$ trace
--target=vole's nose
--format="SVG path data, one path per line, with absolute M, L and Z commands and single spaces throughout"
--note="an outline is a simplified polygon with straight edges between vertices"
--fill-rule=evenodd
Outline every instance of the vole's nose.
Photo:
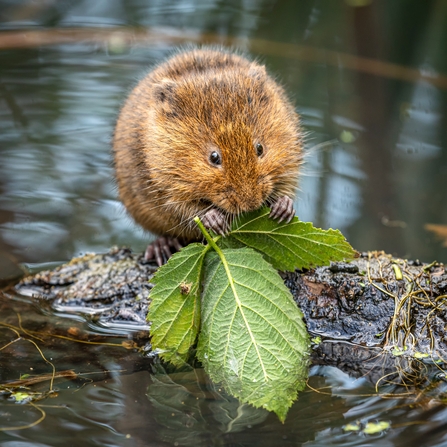
M 243 211 L 252 211 L 260 208 L 263 202 L 263 197 L 261 191 L 256 187 L 249 185 L 245 185 L 243 189 L 240 191 L 238 199 L 240 206 Z

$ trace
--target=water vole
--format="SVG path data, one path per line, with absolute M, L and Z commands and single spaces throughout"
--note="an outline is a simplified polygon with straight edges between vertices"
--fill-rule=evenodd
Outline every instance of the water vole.
M 119 115 L 114 135 L 113 146 L 117 181 L 121 199 L 129 212 L 142 227 L 160 236 L 146 251 L 146 258 L 155 258 L 160 265 L 163 256 L 170 257 L 170 247 L 178 250 L 184 242 L 201 239 L 201 234 L 192 219 L 198 214 L 205 226 L 221 234 L 226 232 L 230 219 L 241 212 L 259 209 L 264 203 L 272 207 L 271 217 L 281 220 L 290 220 L 294 214 L 293 203 L 302 156 L 302 144 L 298 116 L 283 89 L 266 73 L 264 66 L 223 49 L 205 48 L 179 52 L 159 65 L 138 83 L 127 99 Z

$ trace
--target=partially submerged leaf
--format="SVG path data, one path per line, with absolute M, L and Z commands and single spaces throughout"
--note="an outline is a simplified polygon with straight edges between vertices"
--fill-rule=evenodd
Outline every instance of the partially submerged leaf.
M 427 358 L 431 356 L 429 355 L 431 354 L 419 352 L 415 352 L 414 354 L 414 358 L 419 359 Z
M 11 392 L 11 397 L 18 403 L 26 403 L 32 400 L 34 395 L 35 394 L 22 391 Z
M 379 421 L 377 422 L 368 422 L 363 430 L 364 433 L 367 434 L 371 435 L 379 433 L 390 428 L 391 424 L 389 422 L 385 421 Z
M 187 246 L 171 257 L 167 264 L 159 268 L 152 281 L 155 285 L 151 292 L 151 301 L 148 318 L 152 323 L 151 330 L 153 348 L 158 349 L 161 357 L 177 366 L 187 360 L 190 347 L 195 343 L 200 326 L 200 285 L 203 260 L 208 247 L 201 244 L 195 243 Z
M 354 258 L 355 252 L 339 231 L 331 229 L 324 230 L 313 227 L 311 223 L 299 221 L 295 216 L 290 223 L 279 223 L 269 217 L 270 209 L 264 207 L 258 210 L 248 213 L 241 216 L 233 222 L 231 232 L 227 239 L 232 239 L 260 251 L 269 262 L 277 269 L 292 271 L 296 268 L 309 268 L 317 266 L 327 265 L 332 261 L 338 261 Z M 226 246 L 235 246 L 232 241 L 226 241 L 225 237 L 222 243 Z
M 288 409 L 296 398 L 298 390 L 304 387 L 307 374 L 309 347 L 309 338 L 300 312 L 293 300 L 290 292 L 277 272 L 260 254 L 249 248 L 219 250 L 220 254 L 211 251 L 207 256 L 204 265 L 206 273 L 204 283 L 202 310 L 202 326 L 199 338 L 198 356 L 212 380 L 222 383 L 228 392 L 243 401 L 275 412 L 283 422 Z
M 310 341 L 301 314 L 276 269 L 291 270 L 328 264 L 332 261 L 352 258 L 355 252 L 338 230 L 320 230 L 295 218 L 289 223 L 280 224 L 269 217 L 270 209 L 264 208 L 241 216 L 234 223 L 228 237 L 210 236 L 199 219 L 194 218 L 209 244 L 192 244 L 173 256 L 166 265 L 160 268 L 153 280 L 155 286 L 151 293 L 152 301 L 148 318 L 152 323 L 151 331 L 153 347 L 159 351 L 162 358 L 178 365 L 186 360 L 190 349 L 195 342 L 201 324 L 197 354 L 212 380 L 222 384 L 229 393 L 244 402 L 274 411 L 283 422 L 299 390 L 304 388 L 307 374 Z M 201 279 L 203 278 L 203 292 L 201 296 Z
M 408 349 L 407 345 L 406 347 L 405 345 L 403 348 L 399 346 L 394 346 L 394 347 L 391 351 L 392 355 L 396 357 L 404 355 Z
M 357 422 L 355 423 L 349 423 L 342 427 L 345 432 L 357 432 L 361 430 L 361 427 L 359 423 Z

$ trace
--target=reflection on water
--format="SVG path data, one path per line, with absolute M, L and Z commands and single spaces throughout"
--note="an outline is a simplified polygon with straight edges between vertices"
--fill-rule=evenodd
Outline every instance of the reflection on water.
M 300 183 L 301 190 L 296 203 L 299 216 L 320 226 L 340 228 L 357 250 L 380 249 L 402 256 L 447 262 L 447 250 L 422 228 L 425 223 L 447 224 L 447 155 L 446 90 L 447 3 L 404 0 L 389 2 L 350 0 L 334 2 L 270 0 L 230 1 L 203 0 L 159 1 L 146 0 L 14 2 L 0 0 L 0 159 L 0 280 L 19 275 L 18 262 L 39 263 L 66 260 L 85 251 L 104 251 L 114 244 L 129 245 L 141 251 L 150 237 L 132 223 L 117 200 L 110 154 L 110 142 L 116 115 L 127 92 L 142 75 L 177 46 L 201 42 L 233 43 L 261 58 L 286 86 L 298 106 L 306 136 L 307 164 Z M 205 435 L 194 435 L 210 445 L 258 445 L 365 445 L 361 435 L 343 432 L 342 425 L 354 420 L 387 419 L 396 426 L 390 431 L 367 440 L 376 445 L 414 445 L 441 445 L 446 435 L 438 425 L 446 416 L 443 407 L 410 409 L 405 401 L 398 410 L 396 402 L 358 395 L 373 392 L 363 381 L 352 383 L 328 369 L 318 369 L 310 381 L 315 388 L 331 385 L 331 395 L 306 391 L 292 409 L 284 427 L 271 415 L 256 425 L 223 435 L 222 421 L 206 399 L 212 391 L 204 391 Z M 78 387 L 75 393 L 67 389 L 53 400 L 45 400 L 47 419 L 31 431 L 0 435 L 2 446 L 21 437 L 23 445 L 61 445 L 75 442 L 94 445 L 173 445 L 173 438 L 162 437 L 171 427 L 150 414 L 158 412 L 157 405 L 142 393 L 154 383 L 145 371 L 128 375 L 114 374 L 106 380 Z M 120 368 L 109 351 L 102 366 L 111 370 Z M 57 443 L 47 439 L 56 426 L 62 426 Z M 18 411 L 1 402 L 1 415 Z M 73 357 L 83 364 L 92 351 Z M 36 43 L 53 39 L 55 45 L 43 46 Z M 350 383 L 352 393 L 342 393 Z M 128 364 L 138 363 L 139 353 Z
M 32 424 L 44 416 L 40 423 L 25 430 L 0 431 L 0 445 L 49 446 L 83 445 L 138 446 L 295 446 L 304 444 L 312 446 L 341 445 L 364 446 L 367 441 L 369 445 L 385 446 L 441 446 L 446 441 L 445 422 L 447 411 L 444 405 L 420 401 L 416 406 L 414 395 L 383 399 L 377 395 L 372 384 L 365 379 L 353 379 L 334 367 L 312 367 L 309 382 L 309 387 L 299 395 L 299 399 L 290 410 L 285 423 L 281 424 L 274 414 L 242 404 L 225 394 L 221 388 L 209 382 L 202 370 L 189 368 L 173 371 L 142 357 L 136 350 L 125 350 L 121 344 L 122 338 L 97 335 L 85 325 L 66 318 L 45 316 L 33 305 L 0 297 L 1 323 L 17 328 L 23 337 L 2 351 L 0 358 L 0 378 L 2 383 L 30 375 L 51 374 L 52 368 L 41 355 L 54 364 L 56 372 L 73 371 L 68 377 L 54 380 L 52 397 L 35 402 L 34 406 L 13 404 L 7 393 L 0 393 L 0 429 Z M 355 424 L 363 429 L 367 422 L 390 422 L 391 428 L 374 436 L 345 430 L 348 424 Z M 2 327 L 0 334 L 0 348 L 17 338 L 17 334 Z M 30 387 L 34 391 L 46 392 L 50 386 L 48 379 Z M 400 390 L 392 387 L 380 389 L 382 394 Z M 22 330 L 18 325 L 18 313 L 22 319 Z M 438 391 L 445 392 L 445 386 Z
M 0 119 L 1 164 L 0 237 L 7 253 L 21 261 L 34 262 L 62 260 L 85 251 L 103 251 L 114 244 L 127 244 L 141 250 L 149 237 L 132 223 L 117 200 L 110 157 L 110 142 L 116 115 L 126 93 L 147 68 L 169 54 L 175 42 L 185 44 L 192 39 L 199 42 L 201 33 L 218 41 L 234 35 L 245 48 L 270 55 L 263 58 L 271 70 L 279 75 L 296 101 L 307 136 L 308 161 L 301 180 L 301 190 L 297 203 L 298 216 L 322 226 L 340 228 L 357 249 L 382 249 L 399 255 L 425 259 L 446 259 L 446 252 L 423 228 L 424 223 L 445 223 L 445 189 L 442 182 L 446 171 L 445 152 L 441 149 L 445 138 L 445 92 L 438 87 L 447 83 L 437 67 L 443 68 L 442 52 L 430 36 L 442 26 L 438 19 L 428 34 L 421 22 L 421 29 L 428 55 L 416 53 L 407 58 L 410 64 L 420 64 L 420 71 L 375 61 L 383 53 L 363 41 L 367 38 L 355 28 L 364 23 L 372 27 L 370 37 L 378 37 L 373 22 L 374 8 L 356 9 L 333 7 L 309 10 L 305 7 L 290 6 L 290 14 L 300 12 L 300 21 L 305 21 L 300 34 L 290 23 L 293 38 L 299 42 L 296 47 L 265 40 L 273 32 L 268 23 L 281 35 L 280 19 L 284 18 L 287 6 L 249 2 L 241 8 L 212 2 L 117 2 L 109 8 L 84 2 L 73 4 L 55 2 L 39 9 L 9 6 L 4 13 L 10 28 L 29 23 L 40 25 L 55 22 L 73 26 L 122 26 L 138 17 L 138 24 L 165 27 L 158 41 L 145 45 L 143 40 L 132 46 L 123 32 L 109 35 L 106 41 L 95 42 L 94 33 L 88 40 L 53 46 L 1 52 Z M 358 38 L 354 43 L 342 28 L 342 23 L 350 23 Z M 325 53 L 309 51 L 316 44 L 330 48 L 325 64 Z M 357 73 L 351 69 L 355 65 L 348 54 L 357 51 L 360 55 Z M 168 28 L 179 15 L 186 29 Z M 332 30 L 341 43 L 329 42 L 326 34 Z M 407 77 L 414 79 L 414 84 L 393 80 Z M 401 60 L 394 47 L 389 56 Z M 428 21 L 434 12 L 424 9 Z M 376 69 L 389 77 L 374 76 Z M 342 51 L 338 62 L 334 50 Z

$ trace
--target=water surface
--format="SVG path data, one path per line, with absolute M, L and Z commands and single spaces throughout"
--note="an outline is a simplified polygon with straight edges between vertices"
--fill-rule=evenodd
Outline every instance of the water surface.
M 34 269 L 90 251 L 103 252 L 117 243 L 142 251 L 151 237 L 132 223 L 116 196 L 109 144 L 119 107 L 129 90 L 141 76 L 180 45 L 214 43 L 236 46 L 260 58 L 285 86 L 298 107 L 306 137 L 307 161 L 296 203 L 298 217 L 322 227 L 339 228 L 357 250 L 383 250 L 398 256 L 447 262 L 447 250 L 423 225 L 430 223 L 447 225 L 447 150 L 447 96 L 447 4 L 437 1 L 398 0 L 391 2 L 348 0 L 342 2 L 253 0 L 244 2 L 115 0 L 108 2 L 0 2 L 0 281 L 19 275 L 21 264 Z M 447 432 L 440 424 L 447 417 L 443 405 L 410 406 L 412 399 L 381 399 L 366 380 L 354 380 L 333 368 L 312 369 L 311 386 L 321 391 L 305 390 L 282 426 L 274 416 L 241 410 L 246 417 L 239 426 L 221 416 L 225 404 L 239 411 L 200 377 L 197 386 L 189 375 L 177 377 L 192 402 L 200 394 L 199 410 L 194 405 L 181 417 L 168 405 L 162 408 L 146 389 L 160 383 L 148 372 L 152 363 L 136 351 L 72 344 L 60 346 L 42 345 L 47 356 L 53 356 L 58 369 L 80 372 L 111 371 L 105 378 L 94 376 L 61 383 L 57 397 L 41 402 L 47 418 L 31 429 L 0 432 L 0 445 L 126 445 L 226 445 L 231 446 L 326 445 L 446 445 Z M 93 336 L 101 336 L 96 325 L 54 316 L 38 307 L 3 297 L 1 321 L 17 325 L 17 311 L 22 315 L 25 323 L 43 331 L 48 324 L 60 324 L 65 332 L 74 327 Z M 51 372 L 33 347 L 14 342 L 14 350 L 0 350 L 1 380 L 13 380 L 33 369 Z M 21 425 L 40 418 L 39 410 L 0 400 L 1 424 Z M 353 421 L 387 420 L 393 428 L 374 436 L 343 432 L 343 425 Z M 1 329 L 0 347 L 13 340 L 15 333 Z

